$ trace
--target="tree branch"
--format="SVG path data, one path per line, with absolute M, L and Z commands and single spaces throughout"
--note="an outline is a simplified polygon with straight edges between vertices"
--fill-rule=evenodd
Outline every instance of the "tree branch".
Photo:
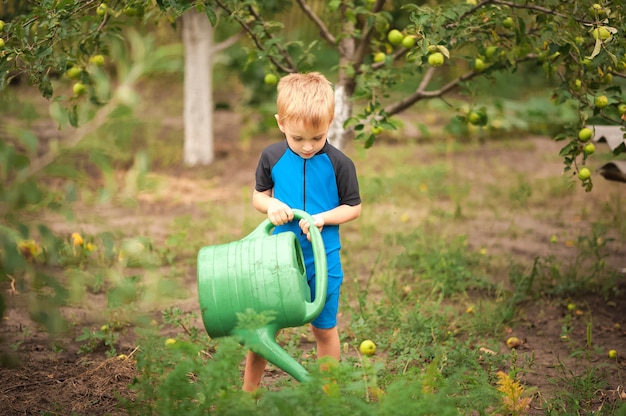
M 296 72 L 296 65 L 292 62 L 291 57 L 287 50 L 283 48 L 283 46 L 279 43 L 275 43 L 276 47 L 279 53 L 292 70 L 284 72 Z M 263 28 L 263 31 L 266 35 L 268 39 L 275 39 L 273 35 L 265 29 L 265 23 L 263 19 L 252 6 L 249 6 L 248 9 L 250 13 L 255 19 L 257 21 L 261 23 Z M 271 55 L 267 55 L 271 58 Z
M 228 48 L 240 40 L 243 35 L 243 32 L 240 32 L 216 44 L 211 48 L 210 52 L 211 54 L 215 54 L 220 52 Z
M 563 18 L 568 18 L 574 15 L 566 15 L 551 9 L 530 3 L 520 4 L 505 0 L 484 0 L 461 15 L 458 20 L 458 22 L 463 21 L 464 18 L 474 13 L 478 9 L 489 4 L 496 4 L 510 7 L 511 8 L 533 10 L 545 14 L 552 15 Z M 592 22 L 579 18 L 574 18 L 577 22 L 585 24 L 592 24 Z M 458 25 L 459 23 L 455 22 L 445 26 L 448 28 Z
M 358 70 L 363 62 L 368 51 L 370 46 L 370 40 L 374 29 L 374 25 L 370 26 L 367 23 L 366 19 L 361 30 L 362 35 L 360 40 L 357 44 L 353 62 L 357 73 L 362 72 Z M 386 0 L 376 0 L 376 1 L 372 8 L 372 13 L 376 13 L 381 10 Z M 372 68 L 375 69 L 382 67 L 385 63 L 380 63 L 380 65 L 376 66 L 377 64 L 372 65 Z
M 237 16 L 220 0 L 215 0 L 218 6 L 239 23 L 239 24 L 250 37 L 259 51 L 267 52 L 263 46 L 260 39 L 255 35 L 251 27 L 247 23 Z M 284 65 L 276 59 L 273 55 L 268 53 L 267 57 L 270 61 L 275 66 L 280 70 L 286 73 L 292 73 L 297 71 L 297 70 L 289 55 L 280 45 L 276 44 L 280 55 L 288 65 Z M 253 18 L 258 22 L 263 23 L 263 19 L 250 7 L 249 10 Z M 268 38 L 269 39 L 273 39 L 272 35 L 264 29 L 263 31 Z
M 569 18 L 574 15 L 567 15 L 559 13 L 554 10 L 544 7 L 533 4 L 518 4 L 513 2 L 502 0 L 488 0 L 495 4 L 499 4 L 513 8 L 533 10 L 539 12 L 552 15 L 563 18 Z M 580 23 L 593 23 L 583 19 L 575 18 L 576 21 Z
M 385 112 L 390 116 L 400 113 L 413 105 L 422 99 L 439 97 L 458 87 L 460 83 L 467 81 L 481 74 L 480 72 L 470 71 L 452 80 L 437 90 L 431 91 L 424 91 L 435 72 L 435 68 L 430 67 L 427 71 L 417 90 L 415 92 L 401 100 L 386 106 Z M 535 54 L 529 54 L 524 57 L 514 62 L 518 64 L 529 60 L 536 59 L 537 55 Z
M 336 45 L 337 41 L 336 39 L 324 23 L 315 13 L 308 5 L 304 0 L 296 0 L 296 1 L 306 16 L 319 28 L 321 37 L 325 39 L 325 40 L 332 45 Z

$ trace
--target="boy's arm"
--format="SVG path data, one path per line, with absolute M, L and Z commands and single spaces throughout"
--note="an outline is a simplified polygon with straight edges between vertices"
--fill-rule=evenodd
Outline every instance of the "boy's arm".
M 252 202 L 253 206 L 261 213 L 267 214 L 269 220 L 275 225 L 282 225 L 293 220 L 294 215 L 292 209 L 281 201 L 273 197 L 273 190 L 269 189 L 261 192 L 255 189 L 253 193 Z
M 359 217 L 361 212 L 361 204 L 353 206 L 343 204 L 331 210 L 314 215 L 315 224 L 319 227 L 318 222 L 321 222 L 321 226 L 326 225 L 340 225 L 355 219 Z
M 361 212 L 361 204 L 353 206 L 344 204 L 328 211 L 313 215 L 314 225 L 318 227 L 320 231 L 322 230 L 324 225 L 339 225 L 355 219 L 359 217 Z M 302 231 L 310 241 L 309 229 L 310 227 L 308 222 L 304 220 L 300 220 L 299 225 Z

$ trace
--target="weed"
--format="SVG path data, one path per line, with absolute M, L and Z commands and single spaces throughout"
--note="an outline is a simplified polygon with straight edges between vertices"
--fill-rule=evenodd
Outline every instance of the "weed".
M 524 415 L 528 412 L 532 398 L 530 397 L 526 397 L 524 387 L 516 380 L 512 378 L 506 373 L 501 371 L 497 373 L 498 379 L 498 385 L 497 390 L 503 393 L 503 404 L 502 406 L 505 413 L 514 416 Z
M 98 348 L 104 346 L 106 349 L 106 353 L 109 358 L 117 354 L 116 345 L 119 335 L 116 330 L 105 324 L 96 330 L 90 329 L 85 327 L 80 335 L 76 337 L 76 341 L 84 343 L 79 347 L 79 353 L 83 354 L 94 351 Z

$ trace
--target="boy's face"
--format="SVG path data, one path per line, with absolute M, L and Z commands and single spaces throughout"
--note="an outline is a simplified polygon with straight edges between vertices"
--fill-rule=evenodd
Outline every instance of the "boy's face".
M 330 123 L 314 128 L 304 123 L 288 121 L 283 124 L 277 114 L 276 116 L 279 129 L 285 134 L 289 147 L 298 155 L 305 159 L 309 159 L 322 149 L 325 144 Z

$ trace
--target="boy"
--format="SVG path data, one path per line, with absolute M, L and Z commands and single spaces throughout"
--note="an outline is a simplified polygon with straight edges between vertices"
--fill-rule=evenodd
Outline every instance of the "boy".
M 326 252 L 328 267 L 328 291 L 324 308 L 320 314 L 312 323 L 312 332 L 316 340 L 318 357 L 328 356 L 340 361 L 340 344 L 337 326 L 337 316 L 340 287 L 343 279 L 340 255 L 339 225 L 360 217 L 361 202 L 354 163 L 345 155 L 327 142 L 327 134 L 334 115 L 334 92 L 331 84 L 322 74 L 316 73 L 291 74 L 282 78 L 278 85 L 276 122 L 287 140 L 267 146 L 263 151 L 256 170 L 256 183 L 252 201 L 257 210 L 266 214 L 275 227 L 274 233 L 292 231 L 300 238 L 312 299 L 314 299 L 315 277 L 313 256 L 309 233 L 309 222 L 302 220 L 297 223 L 293 221 L 293 208 L 304 210 L 313 216 L 315 226 L 320 229 Z M 244 375 L 243 391 L 253 391 L 259 386 L 266 364 L 266 360 L 249 350 Z

